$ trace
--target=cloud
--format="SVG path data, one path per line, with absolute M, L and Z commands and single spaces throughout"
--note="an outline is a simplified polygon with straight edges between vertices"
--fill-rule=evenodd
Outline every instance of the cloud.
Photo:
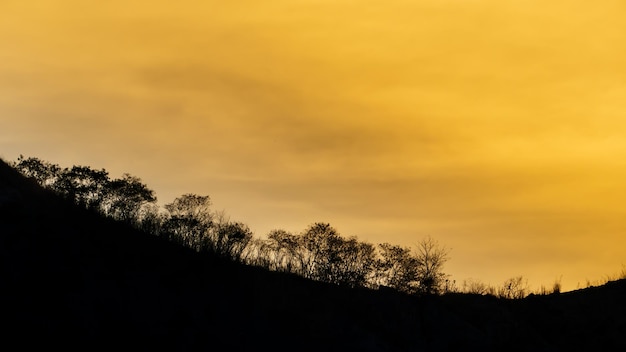
M 0 19 L 0 111 L 3 127 L 0 140 L 5 156 L 31 153 L 54 162 L 87 164 L 142 176 L 165 201 L 182 192 L 208 193 L 221 201 L 227 210 L 258 229 L 268 229 L 283 221 L 296 228 L 316 220 L 330 221 L 349 232 L 374 240 L 409 243 L 426 231 L 458 247 L 459 273 L 472 262 L 476 269 L 488 271 L 493 264 L 511 258 L 511 266 L 501 265 L 502 269 L 542 262 L 573 260 L 588 263 L 595 253 L 584 253 L 584 240 L 601 235 L 592 247 L 598 254 L 615 240 L 618 232 L 624 173 L 623 117 L 626 69 L 620 60 L 626 53 L 622 1 L 608 1 L 598 4 L 576 1 L 539 2 L 465 1 L 337 1 L 211 2 L 183 1 L 173 7 L 168 1 L 135 2 L 111 1 L 95 5 L 76 0 L 53 2 L 5 2 Z M 490 257 L 483 263 L 462 251 Z

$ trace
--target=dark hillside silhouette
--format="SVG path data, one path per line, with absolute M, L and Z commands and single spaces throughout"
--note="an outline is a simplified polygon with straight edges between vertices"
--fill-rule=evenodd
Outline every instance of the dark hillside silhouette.
M 351 287 L 364 287 L 376 289 L 385 287 L 416 295 L 429 295 L 450 292 L 454 287 L 454 283 L 442 270 L 448 258 L 448 249 L 439 246 L 438 242 L 430 237 L 420 240 L 416 249 L 384 243 L 376 245 L 360 241 L 354 236 L 346 238 L 328 223 L 319 222 L 312 224 L 301 233 L 293 234 L 280 229 L 271 231 L 265 239 L 255 237 L 245 223 L 232 221 L 224 212 L 213 212 L 210 197 L 186 193 L 162 207 L 157 206 L 155 193 L 137 177 L 127 174 L 119 179 L 111 179 L 105 169 L 97 170 L 87 166 L 64 167 L 32 157 L 25 158 L 21 155 L 12 166 L 23 175 L 66 200 L 72 201 L 76 206 L 96 212 L 106 217 L 132 225 L 136 229 L 204 253 L 271 270 L 292 273 L 313 280 Z
M 212 252 L 201 252 L 169 240 L 140 231 L 122 218 L 105 217 L 88 206 L 80 206 L 25 177 L 0 160 L 0 317 L 3 328 L 0 333 L 3 349 L 62 348 L 71 350 L 152 349 L 176 351 L 458 351 L 511 351 L 626 350 L 626 283 L 622 280 L 578 291 L 513 300 L 490 296 L 453 293 L 438 295 L 413 296 L 391 289 L 377 290 L 339 285 L 307 279 L 289 272 L 272 271 L 230 260 Z

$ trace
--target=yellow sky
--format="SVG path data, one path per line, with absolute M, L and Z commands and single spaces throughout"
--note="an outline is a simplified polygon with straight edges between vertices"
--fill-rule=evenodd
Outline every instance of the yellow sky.
M 14 161 L 20 153 L 65 165 L 81 164 L 109 170 L 114 177 L 126 171 L 143 179 L 164 203 L 183 193 L 210 194 L 215 206 L 248 225 L 260 236 L 277 227 L 299 232 L 314 221 L 329 222 L 346 236 L 355 235 L 366 241 L 410 245 L 429 234 L 453 250 L 446 269 L 458 282 L 473 277 L 495 285 L 512 276 L 525 275 L 533 288 L 561 277 L 565 290 L 619 271 L 626 262 L 625 216 L 626 176 L 626 1 L 614 0 L 596 2 L 577 0 L 321 0 L 161 1 L 3 0 L 0 4 L 0 157 Z

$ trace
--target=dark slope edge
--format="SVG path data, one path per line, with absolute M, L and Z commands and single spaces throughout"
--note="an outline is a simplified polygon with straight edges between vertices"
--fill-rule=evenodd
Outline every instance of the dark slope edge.
M 409 297 L 395 292 L 346 289 L 227 262 L 188 250 L 78 208 L 22 177 L 5 163 L 0 160 L 0 291 L 1 343 L 24 349 L 43 346 L 85 350 L 120 348 L 155 348 L 175 351 L 194 350 L 225 350 L 426 351 L 470 350 L 495 351 L 626 350 L 626 284 L 621 280 L 603 286 L 558 295 L 530 297 L 524 300 L 508 301 L 485 296 L 451 294 L 435 297 Z

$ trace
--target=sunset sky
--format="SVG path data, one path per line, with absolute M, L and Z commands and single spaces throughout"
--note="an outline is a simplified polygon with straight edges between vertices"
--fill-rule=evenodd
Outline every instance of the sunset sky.
M 23 153 L 65 166 L 84 165 L 107 169 L 114 178 L 126 172 L 139 177 L 155 191 L 161 205 L 186 192 L 211 196 L 216 210 L 224 210 L 234 220 L 246 222 L 258 237 L 277 227 L 298 233 L 314 222 L 330 222 L 340 233 L 374 243 L 386 242 L 411 246 L 428 234 L 452 250 L 445 270 L 459 283 L 471 277 L 496 286 L 512 276 L 524 275 L 533 289 L 561 278 L 565 291 L 618 272 L 626 262 L 626 4 L 623 0 L 584 1 L 580 0 L 309 0 L 167 1 L 1 0 L 0 5 L 0 157 L 11 162 Z

